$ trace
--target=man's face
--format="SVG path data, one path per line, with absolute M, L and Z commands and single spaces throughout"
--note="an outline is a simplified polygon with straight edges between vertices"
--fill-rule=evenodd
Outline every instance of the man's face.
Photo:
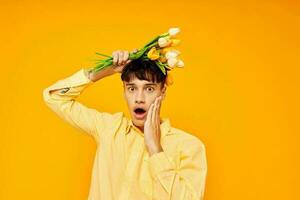
M 150 105 L 154 102 L 155 98 L 161 95 L 165 97 L 166 86 L 165 86 L 161 88 L 161 83 L 156 83 L 145 80 L 139 80 L 138 78 L 134 78 L 128 82 L 124 81 L 123 82 L 124 92 L 124 96 L 127 102 L 133 124 L 138 127 L 143 129 Z

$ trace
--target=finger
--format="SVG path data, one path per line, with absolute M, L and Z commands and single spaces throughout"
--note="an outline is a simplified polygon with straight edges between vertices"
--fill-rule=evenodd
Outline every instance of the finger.
M 118 60 L 118 65 L 122 65 L 123 59 L 123 51 L 119 51 Z
M 118 55 L 117 51 L 115 51 L 112 53 L 113 59 L 113 65 L 116 65 L 118 60 Z
M 156 115 L 157 117 L 156 118 L 158 126 L 160 126 L 160 114 L 161 100 L 161 96 L 159 96 L 157 104 L 157 110 Z
M 146 121 L 149 121 L 151 114 L 152 104 L 151 104 L 148 110 L 147 116 L 146 117 Z
M 154 104 L 152 103 L 149 108 L 147 115 L 146 122 L 147 120 L 150 124 L 152 116 L 152 112 Z
M 161 96 L 159 96 L 157 101 L 156 116 L 155 118 L 156 122 L 156 126 L 157 130 L 161 129 L 160 128 L 160 108 Z M 158 134 L 158 130 L 157 132 Z
M 158 99 L 156 98 L 154 102 L 154 106 L 153 111 L 151 118 L 152 123 L 156 125 L 156 122 L 157 118 L 156 120 L 157 115 L 156 117 L 157 110 L 156 112 L 157 108 L 157 103 Z
M 127 62 L 129 56 L 129 52 L 127 51 L 125 51 L 123 57 L 123 64 Z
M 131 62 L 133 60 L 127 60 L 125 64 L 124 63 L 125 66 Z
M 162 96 L 160 96 L 159 98 L 158 107 L 157 111 L 158 109 L 158 117 L 160 117 L 160 113 L 162 100 Z

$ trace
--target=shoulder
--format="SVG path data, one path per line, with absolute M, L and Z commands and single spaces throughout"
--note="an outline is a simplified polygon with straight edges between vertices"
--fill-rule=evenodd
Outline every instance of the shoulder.
M 204 141 L 192 133 L 188 132 L 178 128 L 172 127 L 171 127 L 170 131 L 171 131 L 173 138 L 176 142 L 178 146 L 181 150 L 198 149 L 205 149 L 205 146 Z
M 121 125 L 125 119 L 124 117 L 124 113 L 122 112 L 108 113 L 110 112 L 100 112 L 97 110 L 94 111 L 98 114 L 96 116 L 97 123 L 96 123 L 99 130 L 104 131 L 115 129 Z
M 101 111 L 101 112 L 96 109 L 92 109 L 96 114 L 97 120 L 112 124 L 114 124 L 119 123 L 122 119 L 123 121 L 123 116 L 124 116 L 123 112 L 114 112 L 116 113 L 105 112 Z

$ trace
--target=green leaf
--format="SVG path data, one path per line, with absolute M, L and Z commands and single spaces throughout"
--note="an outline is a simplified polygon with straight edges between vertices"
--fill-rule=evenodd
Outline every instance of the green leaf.
M 164 66 L 158 59 L 156 62 L 157 65 L 163 73 L 165 75 L 166 75 L 166 71 Z
M 101 53 L 96 52 L 97 55 L 100 55 L 106 57 L 112 57 Z
M 168 31 L 167 33 L 162 34 L 158 37 L 164 37 L 169 35 Z
M 112 65 L 112 62 L 108 62 L 104 63 L 103 67 L 104 67 Z
M 136 53 L 136 55 L 135 59 L 137 59 L 141 57 L 147 50 L 147 48 L 144 48 L 142 49 Z
M 94 63 L 97 63 L 95 64 L 100 63 L 104 63 L 106 61 L 104 60 L 100 60 Z
M 149 45 L 150 45 L 154 42 L 158 40 L 160 36 L 158 36 L 156 37 L 149 42 L 145 44 L 147 45 L 144 45 L 144 48 L 148 46 Z

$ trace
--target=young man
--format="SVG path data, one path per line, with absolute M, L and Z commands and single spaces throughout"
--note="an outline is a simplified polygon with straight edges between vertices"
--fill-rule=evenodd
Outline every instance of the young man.
M 67 122 L 92 136 L 97 144 L 97 150 L 94 162 L 88 200 L 192 200 L 200 200 L 204 199 L 204 194 L 207 171 L 207 167 L 205 146 L 201 140 L 194 136 L 179 129 L 172 127 L 168 118 L 164 119 L 160 118 L 161 103 L 166 94 L 166 77 L 152 61 L 128 60 L 129 51 L 116 50 L 112 53 L 113 59 L 113 66 L 95 73 L 87 69 L 82 69 L 71 76 L 55 83 L 43 91 L 44 100 L 51 109 Z M 88 86 L 101 79 L 117 73 L 122 73 L 121 77 L 123 82 L 124 94 L 132 119 L 127 119 L 122 112 L 114 113 L 99 112 L 80 103 L 76 99 Z

